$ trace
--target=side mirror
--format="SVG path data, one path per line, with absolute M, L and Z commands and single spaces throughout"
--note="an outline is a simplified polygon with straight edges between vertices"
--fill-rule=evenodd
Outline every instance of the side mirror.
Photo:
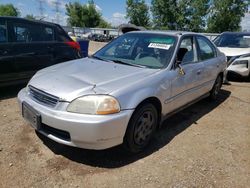
M 180 76 L 181 75 L 185 75 L 185 72 L 181 65 L 181 61 L 179 60 L 177 59 L 179 58 L 176 58 L 175 67 L 178 68 Z

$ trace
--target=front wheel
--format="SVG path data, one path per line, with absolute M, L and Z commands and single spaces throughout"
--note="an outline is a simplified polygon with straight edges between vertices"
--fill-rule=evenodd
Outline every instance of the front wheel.
M 222 84 L 222 76 L 219 75 L 216 79 L 213 87 L 211 91 L 210 90 L 210 94 L 209 99 L 212 100 L 216 100 L 218 97 L 218 95 L 220 91 Z
M 140 106 L 136 109 L 129 122 L 127 130 L 124 139 L 124 144 L 123 144 L 127 150 L 133 153 L 136 153 L 141 151 L 147 146 L 151 139 L 154 132 L 155 132 L 158 122 L 158 114 L 155 106 L 151 104 L 147 104 Z

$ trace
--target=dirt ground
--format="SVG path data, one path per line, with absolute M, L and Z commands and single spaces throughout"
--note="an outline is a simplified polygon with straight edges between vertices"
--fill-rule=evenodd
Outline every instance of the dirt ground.
M 101 48 L 108 43 L 103 42 L 100 42 L 90 41 L 89 46 L 89 55 L 91 55 Z
M 163 126 L 156 134 L 151 144 L 144 152 L 136 155 L 127 154 L 119 147 L 101 151 L 86 150 L 60 145 L 36 133 L 21 117 L 16 98 L 17 91 L 24 86 L 1 88 L 0 92 L 0 187 L 74 187 L 200 187 L 249 187 L 250 183 L 250 82 L 231 82 L 231 85 L 224 85 L 218 100 L 213 103 L 203 100 L 166 120 Z

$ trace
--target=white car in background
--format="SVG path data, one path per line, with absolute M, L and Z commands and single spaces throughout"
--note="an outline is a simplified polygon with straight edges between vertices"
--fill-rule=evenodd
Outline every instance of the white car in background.
M 227 71 L 230 74 L 237 76 L 246 77 L 250 77 L 250 32 L 224 32 L 214 40 L 214 42 L 221 52 L 222 52 L 226 55 L 228 64 Z

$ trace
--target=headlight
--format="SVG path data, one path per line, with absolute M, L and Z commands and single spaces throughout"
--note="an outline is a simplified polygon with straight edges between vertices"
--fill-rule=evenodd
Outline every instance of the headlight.
M 237 60 L 233 62 L 233 65 L 240 65 L 244 64 L 247 65 L 248 64 L 248 60 Z
M 91 95 L 87 96 L 84 96 L 76 99 L 70 103 L 67 109 L 68 112 L 71 112 L 83 114 L 96 114 L 101 115 L 112 114 L 120 112 L 120 107 L 119 103 L 114 97 L 106 95 Z
M 250 57 L 250 53 L 242 55 L 241 54 L 240 58 Z

